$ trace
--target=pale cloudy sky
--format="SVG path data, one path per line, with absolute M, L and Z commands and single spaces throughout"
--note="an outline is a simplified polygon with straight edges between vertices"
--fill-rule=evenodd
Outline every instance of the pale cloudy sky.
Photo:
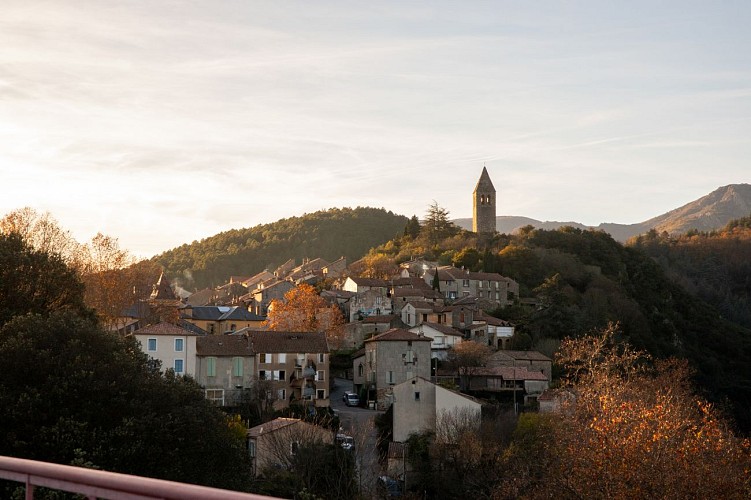
M 100 231 L 119 238 L 122 246 L 143 257 L 232 228 L 248 227 L 335 206 L 382 206 L 399 214 L 421 216 L 434 199 L 455 217 L 471 217 L 471 192 L 485 163 L 499 193 L 498 215 L 522 215 L 544 220 L 575 220 L 586 224 L 639 222 L 687 203 L 723 185 L 751 181 L 751 2 L 584 2 L 491 2 L 317 1 L 3 0 L 0 16 L 0 215 L 27 205 L 51 213 L 82 242 Z

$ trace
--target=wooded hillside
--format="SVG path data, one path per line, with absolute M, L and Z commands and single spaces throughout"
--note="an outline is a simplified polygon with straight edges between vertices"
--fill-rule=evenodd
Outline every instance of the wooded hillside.
M 153 258 L 156 263 L 163 266 L 169 277 L 174 278 L 184 287 L 190 289 L 224 284 L 232 274 L 250 276 L 267 268 L 272 270 L 292 257 L 299 262 L 306 257 L 314 258 L 318 257 L 332 261 L 344 256 L 351 262 L 363 256 L 369 249 L 393 238 L 404 229 L 408 218 L 383 209 L 357 207 L 325 210 L 250 228 L 232 230 L 167 251 Z

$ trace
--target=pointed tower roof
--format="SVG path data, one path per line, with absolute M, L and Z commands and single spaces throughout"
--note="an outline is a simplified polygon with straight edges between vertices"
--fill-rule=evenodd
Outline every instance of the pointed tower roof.
M 150 297 L 151 300 L 177 300 L 175 295 L 168 280 L 164 275 L 163 270 L 156 284 L 154 285 L 152 293 Z
M 495 193 L 495 189 L 485 166 L 484 166 L 480 177 L 474 190 L 474 193 L 481 192 L 491 192 Z

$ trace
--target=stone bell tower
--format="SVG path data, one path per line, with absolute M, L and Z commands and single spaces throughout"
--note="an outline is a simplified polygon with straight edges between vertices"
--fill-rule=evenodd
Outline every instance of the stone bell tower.
M 473 192 L 473 232 L 480 233 L 494 233 L 496 230 L 496 191 L 484 165 L 481 175 Z

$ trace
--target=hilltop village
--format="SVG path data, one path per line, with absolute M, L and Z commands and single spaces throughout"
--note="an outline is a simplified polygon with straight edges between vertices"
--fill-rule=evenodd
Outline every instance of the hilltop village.
M 435 430 L 436 416 L 449 412 L 469 412 L 479 424 L 483 400 L 519 409 L 547 409 L 553 399 L 546 393 L 552 378 L 552 359 L 538 351 L 514 350 L 514 324 L 498 317 L 506 306 L 520 302 L 518 282 L 497 273 L 471 271 L 417 258 L 400 264 L 399 272 L 388 280 L 358 276 L 359 262 L 348 264 L 345 257 L 332 262 L 311 257 L 297 264 L 293 259 L 252 276 L 231 276 L 226 284 L 189 293 L 171 285 L 163 274 L 154 286 L 150 298 L 131 307 L 117 323 L 119 332 L 136 337 L 144 352 L 178 375 L 190 375 L 204 388 L 206 398 L 221 406 L 231 408 L 240 405 L 249 392 L 261 390 L 276 412 L 297 404 L 319 409 L 330 408 L 334 376 L 346 377 L 350 402 L 368 409 L 385 411 L 393 407 L 392 469 L 405 467 L 398 455 L 409 434 Z M 314 331 L 279 331 L 270 320 L 295 290 L 312 290 L 324 282 L 330 285 L 314 292 L 321 299 L 313 313 L 321 317 L 338 313 L 340 319 Z M 473 230 L 477 233 L 495 232 L 496 191 L 485 167 L 473 193 Z M 260 471 L 270 458 L 261 456 L 264 448 L 253 443 L 254 470 Z M 341 356 L 333 363 L 334 353 L 345 353 L 344 367 Z M 251 443 L 258 439 L 259 429 L 253 428 Z

